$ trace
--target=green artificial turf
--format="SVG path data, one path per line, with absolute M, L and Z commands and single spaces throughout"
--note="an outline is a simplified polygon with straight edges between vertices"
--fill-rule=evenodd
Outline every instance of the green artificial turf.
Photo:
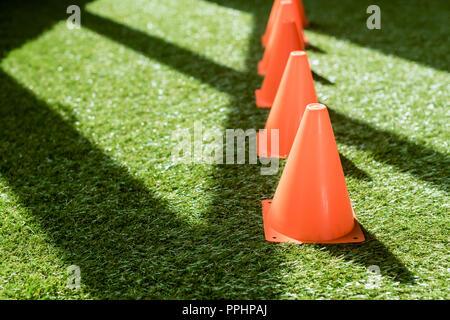
M 307 50 L 319 99 L 328 106 L 353 206 L 368 239 L 365 243 L 341 245 L 308 245 L 276 244 L 265 242 L 260 201 L 272 197 L 282 169 L 274 176 L 261 176 L 260 165 L 175 164 L 170 157 L 176 142 L 171 139 L 174 130 L 186 128 L 193 130 L 194 121 L 201 120 L 204 128 L 263 128 L 268 111 L 255 108 L 253 91 L 260 86 L 262 78 L 256 75 L 256 65 L 263 52 L 260 43 L 272 1 L 140 0 L 56 1 L 2 1 L 0 5 L 0 298 L 75 299 L 123 298 L 334 299 L 449 299 L 449 107 L 448 4 L 444 1 L 377 1 L 382 13 L 382 30 L 367 30 L 366 25 L 368 1 L 304 0 L 311 27 L 305 31 L 312 46 Z M 82 9 L 80 31 L 66 28 L 66 7 L 77 3 Z M 73 264 L 81 268 L 81 290 L 66 288 L 66 269 Z M 378 266 L 381 272 L 376 288 L 370 288 L 372 265 Z

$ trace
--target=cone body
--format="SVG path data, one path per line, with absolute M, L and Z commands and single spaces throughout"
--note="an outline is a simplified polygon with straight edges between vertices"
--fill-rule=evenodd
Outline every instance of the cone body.
M 304 43 L 307 43 L 306 38 L 303 33 L 303 25 L 301 9 L 304 6 L 296 0 L 281 0 L 278 4 L 273 6 L 273 20 L 268 22 L 268 25 L 265 34 L 261 37 L 263 47 L 267 47 L 273 34 L 276 26 L 282 21 L 286 19 L 291 19 L 295 21 L 297 25 L 298 32 Z M 281 13 L 280 10 L 283 4 L 289 4 L 288 10 Z M 269 26 L 269 22 L 270 22 L 270 29 Z M 272 17 L 272 11 L 271 14 Z
M 267 44 L 267 40 L 271 32 L 274 25 L 275 18 L 276 18 L 281 0 L 275 0 L 272 7 L 269 17 L 265 32 L 261 39 L 263 45 L 264 47 L 266 42 Z
M 275 34 L 274 51 L 268 64 L 267 73 L 262 84 L 261 89 L 255 91 L 256 99 L 256 103 L 258 107 L 268 108 L 272 105 L 282 77 L 287 61 L 291 52 L 302 50 L 303 47 L 297 33 L 297 29 L 294 22 L 282 22 L 281 26 L 276 30 L 278 34 Z
M 352 231 L 355 226 L 355 221 L 336 144 L 329 117 L 326 107 L 320 104 L 312 104 L 307 107 L 298 131 L 284 170 L 275 193 L 268 216 L 266 221 L 273 229 L 282 234 L 299 241 L 316 242 L 336 239 L 344 236 Z
M 297 132 L 303 115 L 307 105 L 313 103 L 317 103 L 317 98 L 312 75 L 306 53 L 303 51 L 295 51 L 291 53 L 287 64 L 271 110 L 265 126 L 267 130 L 267 144 L 265 148 L 258 148 L 258 156 L 275 158 L 273 157 L 286 158 L 288 155 Z M 271 136 L 270 138 L 271 129 L 279 129 L 279 155 L 272 154 L 270 149 L 271 143 Z
M 301 50 L 304 50 L 304 42 L 301 36 L 303 32 L 301 25 L 298 21 L 295 21 L 299 19 L 298 11 L 297 13 L 293 2 L 289 0 L 290 1 L 283 1 L 280 3 L 276 18 L 276 22 L 274 26 L 273 32 L 267 45 L 262 59 L 258 64 L 258 74 L 263 75 L 266 73 L 268 64 L 270 60 L 278 49 L 275 44 L 280 40 L 274 37 L 285 37 L 285 35 L 279 30 L 282 26 L 282 21 L 294 21 L 297 27 L 297 31 L 300 37 Z M 285 39 L 288 41 L 290 39 Z

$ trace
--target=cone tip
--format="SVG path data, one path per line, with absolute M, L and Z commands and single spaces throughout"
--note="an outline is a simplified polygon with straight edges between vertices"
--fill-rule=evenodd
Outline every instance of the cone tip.
M 326 106 L 324 104 L 318 103 L 312 103 L 307 105 L 307 109 L 312 111 L 326 109 Z

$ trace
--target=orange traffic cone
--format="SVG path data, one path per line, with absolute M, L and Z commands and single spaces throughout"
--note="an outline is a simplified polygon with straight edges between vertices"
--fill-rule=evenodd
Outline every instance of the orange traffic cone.
M 309 26 L 309 22 L 306 16 L 306 13 L 303 4 L 302 0 L 297 0 L 302 23 L 304 28 Z
M 273 199 L 263 201 L 263 217 L 266 240 L 273 242 L 316 243 L 336 243 L 361 242 L 365 240 L 364 235 L 355 217 L 349 197 L 341 164 L 328 112 L 325 106 L 318 103 L 314 103 L 307 106 L 284 170 Z
M 274 25 L 274 31 L 271 36 L 264 53 L 263 58 L 259 61 L 258 66 L 258 74 L 263 75 L 265 74 L 267 69 L 268 63 L 274 53 L 277 49 L 275 46 L 277 42 L 276 37 L 285 37 L 279 30 L 282 26 L 281 21 L 294 21 L 298 27 L 298 23 L 295 18 L 293 12 L 295 12 L 294 3 L 290 0 L 280 2 L 276 20 L 279 22 Z M 303 39 L 300 39 L 301 46 L 300 50 L 304 50 L 304 46 Z M 297 30 L 300 34 L 303 32 L 301 26 Z M 297 13 L 297 19 L 299 18 Z
M 316 94 L 312 75 L 306 53 L 303 51 L 295 51 L 291 53 L 272 107 L 265 126 L 267 137 L 267 144 L 260 146 L 258 142 L 258 155 L 262 157 L 279 158 L 287 158 L 300 124 L 304 112 L 308 104 L 318 102 Z M 271 129 L 279 129 L 279 135 L 278 154 L 274 154 L 270 147 L 272 145 L 271 138 Z
M 283 21 L 280 26 L 276 28 L 277 34 L 274 34 L 273 52 L 268 62 L 267 73 L 262 84 L 261 89 L 255 90 L 256 102 L 257 107 L 268 108 L 272 105 L 282 77 L 290 52 L 295 51 L 302 50 L 303 48 L 302 44 L 298 35 L 295 23 L 291 21 Z
M 263 48 L 267 46 L 274 31 L 276 25 L 280 23 L 280 20 L 288 19 L 292 19 L 296 22 L 298 29 L 299 34 L 305 44 L 307 40 L 303 32 L 303 25 L 301 9 L 304 6 L 298 2 L 300 0 L 279 0 L 274 3 L 272 11 L 267 26 L 265 34 L 261 38 Z M 284 11 L 281 15 L 280 11 L 283 3 L 286 4 L 290 4 L 289 9 L 290 10 Z
M 277 16 L 279 7 L 281 0 L 275 0 L 272 7 L 269 17 L 266 27 L 265 33 L 262 35 L 261 40 L 263 47 L 264 47 L 268 40 L 268 38 L 272 30 L 276 16 Z

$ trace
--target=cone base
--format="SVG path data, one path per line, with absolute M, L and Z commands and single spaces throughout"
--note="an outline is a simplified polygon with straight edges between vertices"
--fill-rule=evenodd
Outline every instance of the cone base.
M 258 90 L 255 90 L 255 94 L 256 102 L 257 107 L 262 108 L 271 108 L 272 104 L 273 103 L 266 100 L 262 97 L 262 92 L 260 89 L 256 89 Z
M 263 216 L 265 236 L 266 240 L 270 242 L 285 243 L 294 243 L 298 244 L 309 243 L 334 244 L 343 243 L 357 243 L 365 241 L 365 237 L 359 224 L 354 214 L 355 221 L 353 230 L 349 233 L 342 237 L 336 239 L 328 240 L 321 240 L 317 241 L 307 240 L 298 240 L 284 235 L 274 230 L 268 223 L 267 215 L 269 214 L 272 200 L 262 200 L 262 206 Z
M 289 154 L 272 154 L 272 152 L 269 147 L 271 141 L 270 136 L 270 129 L 267 133 L 268 136 L 266 141 L 266 145 L 262 146 L 260 146 L 259 142 L 259 138 L 260 132 L 257 132 L 257 154 L 259 157 L 270 158 L 287 159 L 287 158 Z

